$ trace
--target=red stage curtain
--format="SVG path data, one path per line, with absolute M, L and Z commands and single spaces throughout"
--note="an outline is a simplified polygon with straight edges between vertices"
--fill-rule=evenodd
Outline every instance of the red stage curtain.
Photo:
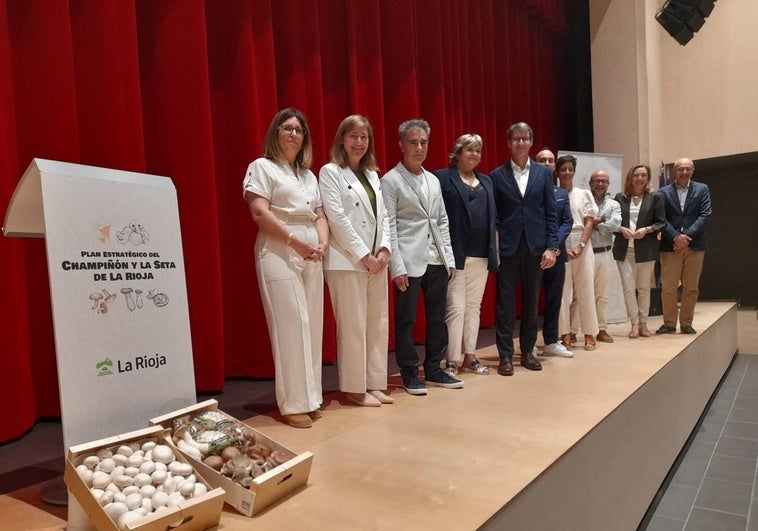
M 178 190 L 197 390 L 221 391 L 225 377 L 272 377 L 273 371 L 268 336 L 255 277 L 252 251 L 256 230 L 242 197 L 241 184 L 246 165 L 261 154 L 261 140 L 272 115 L 283 106 L 299 106 L 309 119 L 315 153 L 314 172 L 326 161 L 336 126 L 349 113 L 365 113 L 374 125 L 379 164 L 384 172 L 398 162 L 397 127 L 401 121 L 418 116 L 428 119 L 433 130 L 426 168 L 445 167 L 452 142 L 463 132 L 479 132 L 486 142 L 481 170 L 488 171 L 508 158 L 505 130 L 513 121 L 526 120 L 536 129 L 535 145 L 566 146 L 562 125 L 565 104 L 560 72 L 572 53 L 565 19 L 573 8 L 567 0 L 454 2 L 443 0 L 323 0 L 315 3 L 296 0 L 185 0 L 63 0 L 2 1 L 0 19 L 0 206 L 7 207 L 19 178 L 34 156 L 169 176 Z M 0 285 L 6 298 L 0 322 L 4 370 L 0 403 L 0 442 L 17 438 L 40 417 L 60 415 L 44 241 L 5 239 L 0 239 Z M 335 360 L 334 323 L 327 303 L 324 358 L 328 363 Z M 495 289 L 491 281 L 484 300 L 482 325 L 493 325 Z M 417 338 L 423 340 L 423 323 L 418 323 Z

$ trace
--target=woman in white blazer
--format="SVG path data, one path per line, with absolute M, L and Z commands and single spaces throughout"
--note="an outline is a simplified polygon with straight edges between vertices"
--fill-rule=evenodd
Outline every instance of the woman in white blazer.
M 379 406 L 383 403 L 393 403 L 394 399 L 383 392 L 387 386 L 388 306 L 388 282 L 386 268 L 390 255 L 389 222 L 386 213 L 376 168 L 373 133 L 368 119 L 359 115 L 351 115 L 344 119 L 338 129 L 330 152 L 331 162 L 320 168 L 319 183 L 323 205 L 330 229 L 330 244 L 324 259 L 324 269 L 337 325 L 337 339 L 339 386 L 349 401 L 362 406 Z

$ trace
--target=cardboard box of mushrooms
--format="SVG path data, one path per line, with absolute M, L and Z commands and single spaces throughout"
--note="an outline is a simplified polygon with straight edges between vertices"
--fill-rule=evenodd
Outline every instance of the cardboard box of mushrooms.
M 251 427 L 218 409 L 218 403 L 214 400 L 209 400 L 150 420 L 150 424 L 157 425 L 170 430 L 173 443 L 209 485 L 222 488 L 225 492 L 225 501 L 239 512 L 247 516 L 252 516 L 306 484 L 310 471 L 313 455 L 309 452 L 297 454 Z
M 172 529 L 183 531 L 198 531 L 208 529 L 218 525 L 223 507 L 225 492 L 220 488 L 214 488 L 199 475 L 193 466 L 171 443 L 169 430 L 156 426 L 72 447 L 67 452 L 64 476 L 65 483 L 90 519 L 93 526 L 100 531 L 134 530 L 153 531 Z

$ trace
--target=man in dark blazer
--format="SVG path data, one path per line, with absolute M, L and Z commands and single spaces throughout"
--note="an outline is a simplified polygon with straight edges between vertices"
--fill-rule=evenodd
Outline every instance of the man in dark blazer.
M 573 357 L 573 352 L 566 348 L 559 340 L 559 318 L 567 258 L 565 242 L 573 227 L 573 220 L 568 192 L 554 184 L 553 188 L 556 199 L 558 227 L 559 252 L 556 263 L 553 267 L 543 270 L 543 285 L 545 292 L 545 304 L 543 316 L 543 339 L 545 346 L 542 354 L 569 358 Z M 547 167 L 554 173 L 556 157 L 548 148 L 544 148 L 535 156 L 538 163 Z M 537 355 L 536 346 L 532 351 L 533 356 Z
M 660 192 L 664 199 L 666 215 L 666 223 L 663 229 L 660 252 L 662 289 L 662 299 L 664 323 L 655 334 L 663 334 L 676 333 L 677 317 L 683 334 L 695 334 L 692 324 L 694 316 L 694 309 L 699 293 L 699 280 L 703 264 L 706 245 L 706 228 L 711 212 L 711 201 L 708 185 L 691 180 L 695 167 L 693 161 L 684 157 L 674 163 L 675 182 L 662 188 Z M 681 306 L 677 309 L 677 289 L 680 281 L 682 285 Z
M 509 127 L 507 134 L 512 159 L 491 172 L 494 187 L 501 260 L 497 280 L 496 339 L 500 361 L 497 373 L 508 377 L 514 373 L 512 358 L 514 353 L 513 330 L 515 322 L 516 284 L 521 280 L 521 318 L 520 333 L 521 365 L 530 370 L 541 370 L 542 366 L 532 353 L 538 330 L 538 302 L 543 270 L 554 266 L 559 252 L 555 193 L 550 170 L 530 159 L 529 154 L 533 141 L 533 131 L 527 123 L 519 122 Z

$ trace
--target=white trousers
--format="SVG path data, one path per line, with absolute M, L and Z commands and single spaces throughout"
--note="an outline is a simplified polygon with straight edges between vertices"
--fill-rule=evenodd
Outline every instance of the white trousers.
M 607 330 L 607 326 L 606 309 L 608 305 L 608 287 L 611 276 L 615 274 L 614 267 L 615 261 L 611 250 L 594 254 L 594 279 L 595 301 L 598 325 L 600 330 Z
M 363 393 L 369 390 L 383 390 L 387 388 L 387 370 L 389 321 L 388 314 L 388 276 L 386 270 L 372 276 L 367 272 L 340 270 L 329 270 L 325 272 L 337 328 L 337 358 L 340 390 L 349 393 Z
M 447 360 L 458 363 L 463 360 L 463 354 L 475 354 L 480 324 L 480 312 L 483 295 L 488 277 L 488 259 L 479 257 L 466 257 L 464 270 L 457 270 L 454 280 L 448 284 L 445 319 L 448 332 L 448 345 Z
M 566 271 L 559 317 L 559 335 L 565 335 L 571 333 L 571 313 L 570 308 L 572 300 L 576 300 L 578 305 L 580 325 L 583 333 L 587 335 L 596 335 L 599 330 L 595 303 L 594 280 L 594 254 L 589 244 L 577 259 L 568 261 L 566 265 Z M 567 239 L 566 244 L 567 250 L 578 246 L 581 240 L 581 230 L 573 230 Z
M 646 323 L 649 311 L 651 282 L 655 261 L 636 263 L 633 247 L 629 247 L 624 262 L 616 261 L 620 275 L 627 314 L 632 324 Z
M 321 262 L 307 262 L 283 242 L 267 238 L 261 231 L 256 242 L 256 268 L 261 295 L 268 326 L 275 369 L 275 388 L 277 403 L 283 415 L 308 413 L 319 408 L 322 401 L 321 370 L 322 360 L 323 310 L 323 271 Z M 299 238 L 305 239 L 314 245 L 319 242 L 315 227 L 311 224 L 292 224 L 288 227 Z

